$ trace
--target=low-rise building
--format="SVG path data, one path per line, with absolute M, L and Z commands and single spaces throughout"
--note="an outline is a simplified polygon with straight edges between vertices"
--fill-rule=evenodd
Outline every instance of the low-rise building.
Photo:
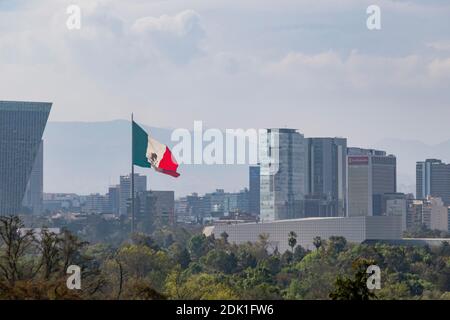
M 270 250 L 278 249 L 282 253 L 290 248 L 288 242 L 288 236 L 291 231 L 297 233 L 297 244 L 307 249 L 311 250 L 315 249 L 313 241 L 316 236 L 326 240 L 333 236 L 340 236 L 345 237 L 348 242 L 355 243 L 361 243 L 367 240 L 393 240 L 402 238 L 402 225 L 401 216 L 394 215 L 392 216 L 368 216 L 346 217 L 322 217 L 282 220 L 278 220 L 269 222 L 249 223 L 240 223 L 218 224 L 211 226 L 205 227 L 203 233 L 207 236 L 214 235 L 219 238 L 224 231 L 229 235 L 228 239 L 231 243 L 240 244 L 248 242 L 257 242 L 261 234 L 267 234 L 269 237 Z

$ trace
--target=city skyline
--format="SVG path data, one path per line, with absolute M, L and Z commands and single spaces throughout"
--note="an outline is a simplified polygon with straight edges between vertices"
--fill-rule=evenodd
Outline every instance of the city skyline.
M 129 119 L 109 122 L 63 122 L 49 122 L 43 138 L 46 139 L 45 186 L 45 192 L 74 192 L 84 194 L 103 192 L 106 185 L 118 183 L 116 177 L 129 171 L 129 163 L 128 150 L 130 141 L 129 132 Z M 201 193 L 207 192 L 218 188 L 222 188 L 232 191 L 238 191 L 248 184 L 246 176 L 246 165 L 225 166 L 213 165 L 181 165 L 184 171 L 184 179 L 191 180 L 189 189 L 181 182 L 176 182 L 144 170 L 137 169 L 139 173 L 147 174 L 151 186 L 157 189 L 168 189 L 173 187 L 177 194 L 183 196 L 191 193 L 191 189 Z M 385 142 L 381 141 L 373 145 L 366 144 L 359 147 L 382 149 L 397 156 L 398 164 L 398 190 L 404 192 L 415 192 L 415 166 L 417 161 L 429 158 L 438 158 L 450 163 L 450 152 L 445 152 L 450 149 L 443 144 L 431 146 L 416 142 L 392 139 Z M 170 139 L 171 130 L 144 126 L 159 139 L 170 146 L 174 144 Z M 103 144 L 106 134 L 113 138 L 107 145 Z M 347 137 L 349 147 L 354 146 L 352 137 Z M 303 133 L 307 138 L 312 136 L 300 128 L 299 132 Z M 65 141 L 69 140 L 73 143 L 68 149 Z M 109 162 L 105 164 L 103 158 L 111 158 Z M 200 181 L 194 178 L 199 175 L 204 178 Z M 70 178 L 70 183 L 64 178 L 65 174 Z M 72 177 L 73 170 L 79 171 Z M 89 158 L 79 156 L 89 154 Z M 73 163 L 74 158 L 78 158 L 77 163 Z M 90 167 L 89 175 L 85 170 Z M 85 143 L 87 138 L 91 143 Z

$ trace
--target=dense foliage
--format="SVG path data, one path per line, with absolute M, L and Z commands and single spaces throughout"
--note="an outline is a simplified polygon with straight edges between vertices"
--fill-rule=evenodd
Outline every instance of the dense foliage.
M 131 240 L 115 245 L 102 243 L 90 244 L 81 240 L 67 230 L 58 235 L 45 231 L 38 237 L 29 231 L 17 232 L 24 224 L 16 217 L 1 217 L 0 222 L 0 299 L 446 299 L 450 298 L 450 244 L 444 243 L 440 248 L 394 246 L 383 244 L 349 244 L 343 237 L 333 237 L 326 239 L 314 238 L 315 251 L 308 251 L 297 244 L 295 232 L 285 234 L 291 249 L 283 253 L 268 251 L 269 236 L 262 234 L 258 242 L 239 245 L 230 244 L 226 232 L 217 238 L 207 237 L 200 233 L 191 233 L 182 228 L 161 228 L 149 235 L 135 234 Z M 382 269 L 381 290 L 368 291 L 365 285 L 367 278 L 365 269 L 368 264 L 376 264 Z M 82 290 L 70 290 L 66 288 L 67 267 L 74 264 L 82 268 Z

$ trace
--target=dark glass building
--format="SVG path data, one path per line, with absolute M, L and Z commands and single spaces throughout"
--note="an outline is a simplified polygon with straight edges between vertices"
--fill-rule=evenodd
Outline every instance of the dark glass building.
M 254 215 L 259 216 L 260 212 L 260 167 L 259 165 L 257 166 L 250 166 L 249 169 L 249 213 L 253 214 Z
M 42 137 L 52 105 L 51 103 L 37 102 L 22 102 L 0 101 L 0 215 L 18 214 L 22 209 L 22 202 L 41 143 Z
M 441 198 L 446 206 L 450 206 L 450 164 L 443 163 L 441 160 L 435 159 L 427 159 L 425 162 L 416 162 L 416 199 L 425 199 L 429 196 Z
M 346 170 L 347 140 L 344 138 L 325 138 L 308 138 L 307 152 L 308 154 L 308 170 L 307 191 L 308 195 L 305 200 L 305 217 L 328 216 L 345 216 L 346 192 L 347 187 L 346 180 Z

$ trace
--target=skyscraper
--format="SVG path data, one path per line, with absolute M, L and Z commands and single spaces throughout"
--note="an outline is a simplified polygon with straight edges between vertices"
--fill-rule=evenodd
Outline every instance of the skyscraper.
M 345 202 L 347 189 L 346 178 L 346 170 L 347 140 L 344 138 L 307 138 L 308 171 L 307 190 L 308 196 L 307 205 L 305 205 L 305 216 L 320 216 L 319 211 L 324 211 L 326 216 L 345 216 Z M 325 211 L 316 209 L 325 206 Z
M 348 148 L 347 180 L 348 186 L 347 216 L 366 216 L 381 215 L 383 210 L 383 202 L 384 198 L 383 195 L 396 192 L 396 157 L 392 155 L 386 155 L 386 152 L 377 150 L 356 148 Z
M 109 204 L 111 211 L 113 214 L 117 215 L 119 214 L 120 202 L 120 186 L 118 185 L 114 185 L 116 186 L 110 186 L 108 192 L 108 196 Z
M 445 205 L 450 206 L 450 164 L 446 164 L 437 159 L 427 159 L 425 162 L 416 162 L 416 198 L 421 199 L 425 199 L 429 196 L 441 198 Z
M 249 169 L 249 213 L 255 215 L 259 216 L 260 212 L 260 167 L 259 165 L 257 166 L 250 166 Z
M 303 135 L 299 133 L 294 129 L 267 129 L 267 140 L 260 139 L 260 153 L 270 156 L 270 161 L 261 161 L 260 196 L 260 219 L 263 221 L 269 221 L 294 218 L 303 216 L 302 200 L 304 199 L 306 188 L 306 143 Z
M 43 134 L 51 108 L 52 103 L 36 102 L 22 102 L 0 101 L 0 207 L 0 215 L 7 215 L 20 213 L 24 196 L 36 158 L 39 152 Z
M 119 215 L 128 215 L 127 206 L 127 202 L 129 202 L 131 198 L 131 174 L 124 176 L 120 176 L 120 196 Z M 147 189 L 147 177 L 136 173 L 134 175 L 135 194 L 139 192 L 146 191 Z
M 41 141 L 37 155 L 30 175 L 22 205 L 33 214 L 41 214 L 43 210 L 43 153 L 44 143 L 45 142 Z

